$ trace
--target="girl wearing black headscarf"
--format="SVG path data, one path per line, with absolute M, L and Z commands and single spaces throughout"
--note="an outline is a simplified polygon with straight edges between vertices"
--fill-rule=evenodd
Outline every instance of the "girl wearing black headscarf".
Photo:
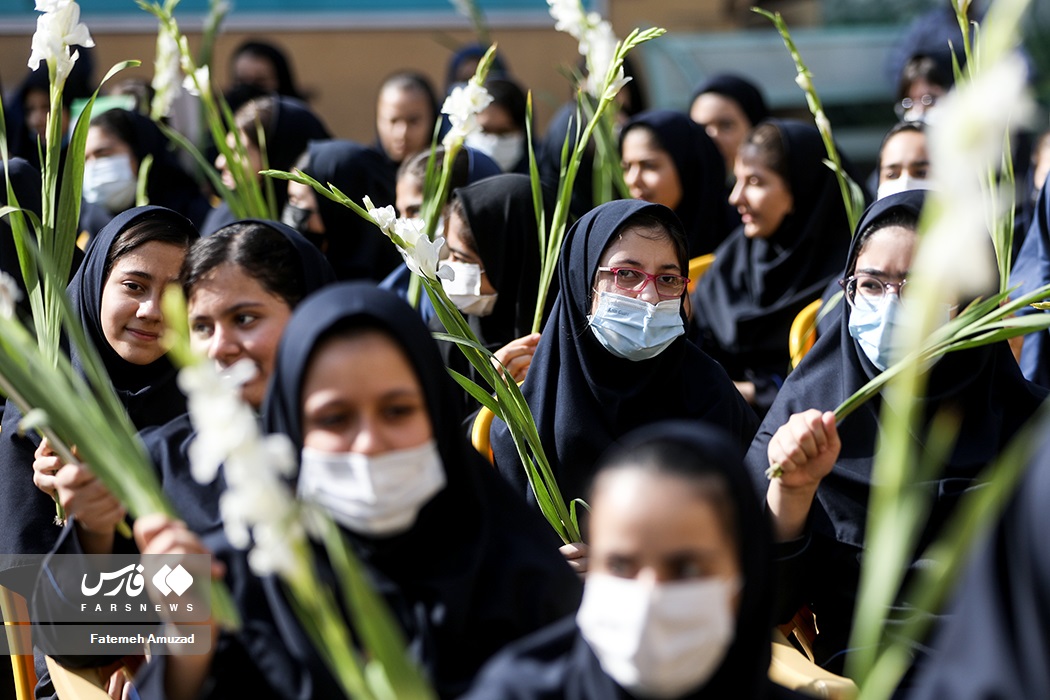
M 754 433 L 756 419 L 721 368 L 684 337 L 684 283 L 678 278 L 687 272 L 687 258 L 681 226 L 673 212 L 663 206 L 635 200 L 621 200 L 597 207 L 577 222 L 568 232 L 558 265 L 559 291 L 522 388 L 559 487 L 566 500 L 582 496 L 600 455 L 626 432 L 643 425 L 669 418 L 711 421 L 729 431 L 743 452 Z M 497 467 L 518 493 L 536 504 L 506 424 L 497 419 L 492 426 L 492 444 Z M 625 272 L 636 267 L 652 278 Z M 643 287 L 632 291 L 621 287 L 637 286 L 639 278 Z M 610 267 L 623 270 L 617 276 Z
M 112 215 L 134 205 L 138 179 L 138 171 L 145 158 L 152 157 L 146 191 L 151 204 L 166 207 L 186 216 L 197 226 L 202 224 L 210 209 L 198 185 L 181 167 L 174 152 L 169 149 L 167 139 L 152 120 L 138 113 L 122 109 L 110 109 L 94 117 L 88 130 L 85 151 L 84 197 L 87 202 L 103 207 Z
M 164 286 L 175 279 L 189 243 L 198 237 L 196 230 L 184 216 L 158 206 L 133 208 L 117 216 L 91 241 L 83 263 L 67 289 L 72 305 L 103 362 L 112 383 L 137 428 L 162 424 L 185 411 L 185 400 L 175 383 L 175 370 L 165 356 L 159 338 L 163 328 L 159 305 Z M 15 554 L 43 554 L 51 549 L 60 531 L 53 523 L 55 511 L 53 500 L 34 485 L 34 450 L 43 458 L 53 459 L 34 433 L 20 434 L 18 427 L 22 414 L 12 402 L 6 403 L 0 433 L 0 499 L 0 552 Z M 74 348 L 70 358 L 75 369 L 82 371 L 80 356 Z M 42 484 L 41 488 L 53 489 L 53 485 Z
M 727 172 L 731 177 L 739 148 L 750 130 L 769 117 L 769 113 L 762 92 L 751 82 L 739 76 L 728 74 L 718 74 L 706 80 L 696 88 L 690 101 L 690 118 L 705 128 L 706 132 L 716 144 L 724 159 Z
M 745 461 L 774 518 L 774 530 L 782 549 L 780 623 L 788 620 L 805 603 L 816 615 L 820 633 L 814 645 L 817 662 L 834 672 L 840 669 L 850 630 L 863 553 L 867 508 L 882 402 L 878 396 L 863 405 L 838 428 L 831 411 L 887 366 L 894 325 L 892 310 L 899 305 L 901 284 L 905 282 L 925 191 L 907 191 L 878 200 L 862 217 L 845 268 L 847 299 L 837 332 L 824 334 L 788 378 L 760 428 Z M 974 476 L 998 455 L 1043 399 L 1046 392 L 1024 380 L 1005 341 L 944 356 L 929 373 L 921 437 L 938 411 L 950 410 L 961 420 L 958 440 L 940 476 L 927 485 L 933 499 L 930 515 L 915 551 L 920 553 L 937 533 L 960 495 L 972 487 Z M 782 463 L 785 476 L 768 483 L 763 474 L 772 462 Z
M 692 294 L 693 320 L 700 346 L 722 365 L 760 416 L 768 409 L 789 368 L 788 335 L 796 314 L 820 295 L 839 270 L 849 244 L 849 225 L 834 173 L 821 162 L 826 153 L 817 128 L 798 122 L 774 120 L 759 126 L 749 136 L 737 159 L 737 180 L 730 201 L 742 215 L 743 223 L 715 252 L 715 260 Z
M 364 285 L 337 285 L 311 298 L 296 311 L 281 344 L 271 387 L 263 412 L 266 430 L 285 433 L 304 454 L 298 482 L 301 496 L 331 510 L 371 571 L 442 696 L 461 693 L 483 662 L 503 645 L 575 609 L 579 594 L 578 581 L 553 549 L 547 546 L 546 526 L 521 503 L 463 439 L 455 415 L 453 387 L 430 335 L 413 310 L 393 294 Z M 364 413 L 371 399 L 361 381 L 341 385 L 339 377 L 318 380 L 311 370 L 322 365 L 334 345 L 346 347 L 348 339 L 351 351 L 339 357 L 382 383 L 391 379 L 379 357 L 398 357 L 418 383 L 420 417 L 432 438 L 424 460 L 418 444 L 389 452 L 394 434 L 370 451 L 369 460 L 400 460 L 404 469 L 410 462 L 418 483 L 431 485 L 410 502 L 383 497 L 371 517 L 340 517 L 347 503 L 333 497 L 343 479 L 323 466 L 354 455 L 364 442 L 378 439 L 367 427 L 357 432 L 348 452 L 318 454 L 317 440 L 342 429 L 324 430 L 313 413 L 310 391 L 316 389 L 352 393 Z M 274 613 L 281 621 L 292 622 L 287 607 Z M 286 634 L 303 637 L 293 622 Z M 364 351 L 367 344 L 374 343 L 375 352 Z M 320 482 L 313 480 L 323 472 L 327 474 Z
M 456 279 L 442 282 L 451 299 L 464 314 L 479 340 L 506 366 L 516 381 L 523 380 L 540 335 L 531 333 L 540 275 L 539 237 L 533 207 L 531 183 L 526 175 L 506 174 L 489 178 L 455 191 L 449 210 L 445 244 L 450 252 L 448 262 L 456 271 Z M 446 365 L 473 378 L 472 368 L 459 350 L 450 343 L 439 343 Z M 547 296 L 547 310 L 552 304 L 557 292 L 554 287 Z M 431 329 L 445 331 L 436 317 L 430 322 Z M 554 207 L 549 202 L 545 208 L 549 219 Z M 474 398 L 468 405 L 476 405 Z
M 467 698 L 515 698 L 519 700 L 600 700 L 637 697 L 682 698 L 766 698 L 795 696 L 767 680 L 774 596 L 768 523 L 755 501 L 734 440 L 719 429 L 696 422 L 670 421 L 643 427 L 625 437 L 618 448 L 604 458 L 591 492 L 592 567 L 586 578 L 583 602 L 577 615 L 562 620 L 513 645 L 486 666 Z
M 668 110 L 654 110 L 636 115 L 624 127 L 620 136 L 620 149 L 626 183 L 633 198 L 661 204 L 673 210 L 685 227 L 689 257 L 696 257 L 713 251 L 732 229 L 731 211 L 727 203 L 725 189 L 725 165 L 716 146 L 704 129 L 684 114 Z
M 313 241 L 325 254 L 340 279 L 369 279 L 381 281 L 402 261 L 396 248 L 371 221 L 366 221 L 345 206 L 318 195 L 307 185 L 288 182 L 289 201 L 282 214 L 282 220 Z M 394 192 L 380 175 L 382 168 L 381 158 L 373 149 L 345 140 L 311 141 L 305 154 L 295 166 L 321 183 L 331 184 L 357 202 L 367 195 L 378 208 L 394 204 Z
M 235 114 L 236 132 L 230 132 L 229 138 L 239 139 L 246 149 L 250 166 L 258 170 L 262 169 L 263 160 L 258 130 L 261 126 L 265 138 L 266 162 L 270 169 L 290 171 L 310 141 L 331 138 L 327 128 L 305 103 L 293 98 L 274 95 L 254 99 L 244 104 Z M 201 230 L 201 235 L 206 236 L 233 222 L 235 218 L 228 205 L 224 201 L 210 212 Z M 274 179 L 273 184 L 276 201 L 276 210 L 278 217 L 287 200 L 287 187 L 284 181 Z M 234 180 L 228 169 L 224 156 L 220 153 L 214 164 L 220 172 L 227 187 L 234 187 Z

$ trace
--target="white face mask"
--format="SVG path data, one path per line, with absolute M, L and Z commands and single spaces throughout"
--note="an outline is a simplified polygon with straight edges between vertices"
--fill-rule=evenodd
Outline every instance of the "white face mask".
M 407 530 L 415 523 L 419 510 L 446 486 L 445 471 L 435 442 L 431 440 L 417 447 L 372 456 L 356 453 L 331 453 L 303 447 L 297 494 L 302 500 L 317 504 L 326 510 L 336 522 L 357 533 L 374 536 L 391 536 Z
M 132 168 L 130 156 L 125 153 L 111 156 L 94 158 L 85 163 L 83 183 L 83 196 L 87 202 L 105 207 L 109 212 L 116 213 L 124 210 L 134 205 L 137 186 L 137 181 Z
M 912 190 L 928 190 L 932 187 L 929 180 L 922 178 L 913 178 L 903 172 L 898 179 L 888 180 L 880 184 L 877 191 L 877 199 L 882 199 L 890 195 Z
M 465 144 L 491 157 L 504 172 L 511 172 L 525 154 L 525 142 L 523 134 L 516 132 L 500 135 L 477 131 L 468 135 L 465 140 Z
M 446 263 L 454 272 L 454 280 L 442 279 L 443 288 L 455 306 L 464 314 L 482 317 L 491 314 L 499 294 L 480 294 L 482 270 L 478 264 L 450 261 Z
M 602 345 L 616 356 L 633 361 L 647 360 L 657 356 L 685 331 L 680 311 L 681 298 L 662 301 L 654 305 L 644 300 L 610 292 L 600 292 L 598 306 L 594 314 L 588 316 L 591 330 Z
M 603 670 L 622 687 L 635 695 L 654 698 L 675 698 L 699 688 L 709 680 L 723 660 L 735 634 L 735 617 L 731 611 L 731 599 L 739 587 L 738 582 L 712 578 L 654 584 L 592 572 L 586 579 L 582 603 L 575 619 L 582 636 L 598 658 Z
M 893 336 L 899 324 L 899 315 L 902 309 L 901 302 L 897 295 L 887 295 L 878 306 L 866 301 L 858 294 L 856 306 L 849 309 L 848 329 L 851 336 L 856 340 L 867 357 L 879 370 L 885 371 L 891 363 L 891 355 L 894 351 Z

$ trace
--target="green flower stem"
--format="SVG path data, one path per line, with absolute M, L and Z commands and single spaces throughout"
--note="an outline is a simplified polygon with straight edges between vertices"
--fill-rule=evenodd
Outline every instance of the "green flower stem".
M 834 141 L 829 122 L 823 109 L 822 102 L 812 83 L 812 74 L 804 62 L 780 13 L 774 13 L 758 7 L 751 7 L 752 11 L 770 20 L 782 38 L 794 62 L 800 83 L 803 87 L 809 109 L 814 118 L 823 141 L 831 164 L 829 166 L 835 173 L 848 218 L 851 232 L 855 231 L 864 207 L 863 195 L 858 186 L 843 169 L 840 156 Z
M 566 231 L 574 184 L 585 152 L 595 130 L 601 122 L 603 115 L 615 99 L 618 90 L 613 89 L 626 56 L 634 47 L 663 35 L 667 31 L 661 28 L 653 28 L 643 31 L 633 30 L 624 41 L 617 45 L 614 59 L 610 64 L 602 86 L 602 94 L 594 110 L 593 116 L 589 119 L 581 137 L 577 139 L 559 184 L 559 191 L 546 248 L 541 250 L 542 261 L 537 300 L 531 332 L 535 333 L 540 331 L 547 298 Z M 578 110 L 577 121 L 581 117 Z

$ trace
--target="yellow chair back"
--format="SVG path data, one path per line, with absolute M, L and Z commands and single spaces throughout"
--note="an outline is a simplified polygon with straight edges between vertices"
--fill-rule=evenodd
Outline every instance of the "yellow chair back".
M 23 596 L 5 587 L 0 586 L 0 610 L 3 616 L 4 626 L 8 644 L 17 700 L 33 700 L 37 679 L 34 662 L 30 620 L 27 603 Z
M 490 464 L 494 464 L 494 457 L 490 440 L 490 430 L 495 414 L 488 408 L 483 406 L 476 416 L 471 428 L 471 442 L 476 451 L 488 460 Z
M 690 280 L 688 287 L 690 294 L 694 290 L 698 281 L 706 272 L 714 261 L 715 257 L 713 252 L 690 259 L 689 263 L 688 276 Z
M 791 361 L 791 368 L 794 369 L 813 346 L 816 338 L 816 323 L 822 300 L 818 299 L 809 304 L 800 311 L 792 323 L 789 334 L 789 350 Z

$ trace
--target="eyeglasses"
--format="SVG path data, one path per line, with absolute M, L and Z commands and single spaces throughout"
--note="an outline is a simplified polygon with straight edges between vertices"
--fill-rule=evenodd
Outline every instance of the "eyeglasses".
M 599 267 L 598 271 L 612 274 L 615 287 L 623 291 L 641 292 L 650 281 L 655 283 L 658 296 L 662 298 L 673 298 L 681 296 L 690 281 L 687 277 L 675 274 L 665 274 L 653 275 L 634 268 L 622 267 Z
M 925 108 L 929 108 L 936 104 L 938 97 L 931 94 L 925 94 L 917 100 L 913 100 L 910 98 L 903 98 L 895 107 L 895 112 L 899 118 L 903 118 L 908 111 L 920 104 Z
M 887 282 L 875 276 L 861 274 L 838 281 L 845 291 L 846 299 L 850 305 L 856 307 L 859 301 L 869 306 L 879 306 L 887 295 L 891 292 L 895 292 L 900 300 L 904 301 L 906 294 L 907 279 L 897 282 Z

